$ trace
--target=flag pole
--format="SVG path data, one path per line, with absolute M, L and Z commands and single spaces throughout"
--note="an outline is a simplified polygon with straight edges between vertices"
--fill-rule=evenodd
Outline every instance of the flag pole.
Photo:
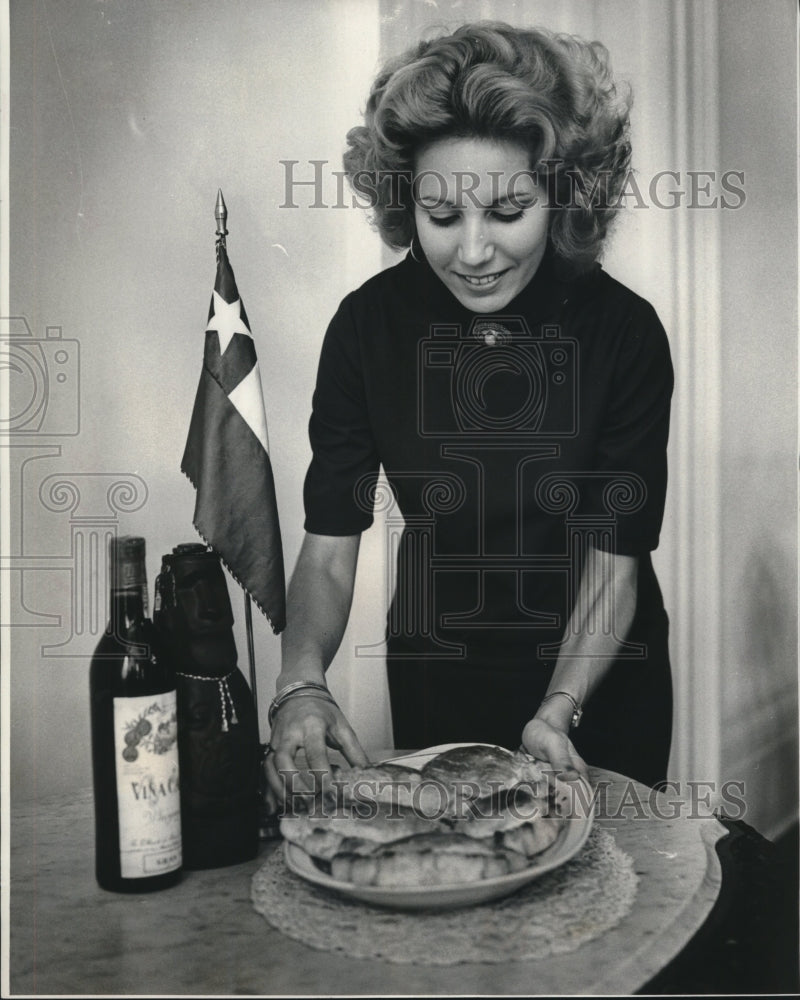
M 256 716 L 257 726 L 260 733 L 260 720 L 258 706 L 253 631 L 251 599 L 249 594 L 243 587 L 244 595 L 246 634 L 250 679 L 250 684 Z M 216 243 L 217 253 L 219 257 L 219 250 L 226 247 L 226 238 L 228 231 L 226 227 L 227 217 L 227 210 L 221 190 L 219 188 L 215 208 L 215 218 L 217 225 L 216 234 L 217 238 Z
M 247 644 L 251 688 L 257 721 L 259 720 L 254 648 L 251 599 L 249 595 L 246 591 L 244 595 Z

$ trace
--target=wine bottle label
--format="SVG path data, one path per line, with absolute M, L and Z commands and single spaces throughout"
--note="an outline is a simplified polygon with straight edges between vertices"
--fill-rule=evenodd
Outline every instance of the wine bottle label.
M 126 878 L 145 878 L 175 870 L 182 865 L 176 693 L 173 691 L 149 696 L 114 698 L 114 733 L 120 843 L 121 877 Z

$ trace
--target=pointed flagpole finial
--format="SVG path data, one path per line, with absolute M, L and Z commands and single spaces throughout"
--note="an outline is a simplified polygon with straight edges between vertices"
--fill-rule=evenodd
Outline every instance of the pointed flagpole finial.
M 217 198 L 215 206 L 215 217 L 217 224 L 217 228 L 216 233 L 220 241 L 224 244 L 225 238 L 228 233 L 226 226 L 227 216 L 227 210 L 221 189 L 218 190 Z

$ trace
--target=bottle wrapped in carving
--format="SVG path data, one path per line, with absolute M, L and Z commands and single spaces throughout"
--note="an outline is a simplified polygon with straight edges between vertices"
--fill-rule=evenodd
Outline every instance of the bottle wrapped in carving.
M 184 868 L 190 869 L 216 868 L 255 858 L 259 844 L 258 819 L 259 804 L 260 748 L 255 703 L 249 686 L 239 668 L 233 629 L 233 614 L 224 573 L 217 554 L 199 543 L 183 543 L 164 556 L 155 589 L 154 622 L 176 673 L 177 685 Z

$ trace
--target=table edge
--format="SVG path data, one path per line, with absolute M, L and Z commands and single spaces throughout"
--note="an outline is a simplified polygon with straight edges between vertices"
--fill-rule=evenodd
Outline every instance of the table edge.
M 712 816 L 700 820 L 700 838 L 706 849 L 707 868 L 699 887 L 682 908 L 668 927 L 646 947 L 624 961 L 595 985 L 596 993 L 632 993 L 641 988 L 663 969 L 696 935 L 717 901 L 722 882 L 722 867 L 715 845 L 729 833 L 722 823 Z M 637 984 L 632 989 L 631 982 L 637 980 Z M 632 967 L 636 967 L 636 974 L 632 975 Z M 665 952 L 669 952 L 669 958 L 664 959 Z

